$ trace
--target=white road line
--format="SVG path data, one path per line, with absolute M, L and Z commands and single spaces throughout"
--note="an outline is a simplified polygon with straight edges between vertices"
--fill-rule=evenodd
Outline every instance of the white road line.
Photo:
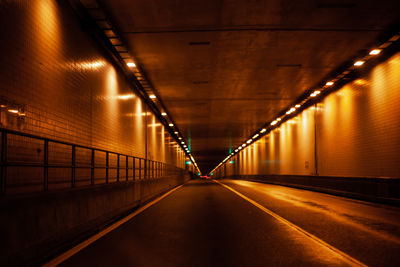
M 50 267 L 56 266 L 60 264 L 77 253 L 85 248 L 94 242 L 107 234 L 120 226 L 142 212 L 156 203 L 170 194 L 183 186 L 183 184 L 171 190 L 140 208 L 122 219 L 116 222 L 110 226 L 98 233 L 67 251 L 53 259 L 41 266 Z
M 277 214 L 251 199 L 242 194 L 230 187 L 218 181 L 214 180 L 213 181 L 228 189 L 255 206 L 276 219 L 288 226 L 294 230 L 304 235 L 318 244 L 330 250 L 334 253 L 337 254 L 350 264 L 354 266 L 361 266 L 366 267 L 367 265 L 355 259 L 349 255 L 342 251 L 336 248 L 322 240 L 298 226 L 283 218 Z

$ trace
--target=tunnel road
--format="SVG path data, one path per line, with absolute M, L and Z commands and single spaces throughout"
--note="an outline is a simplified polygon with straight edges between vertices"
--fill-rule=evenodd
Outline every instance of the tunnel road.
M 193 180 L 173 192 L 117 228 L 80 250 L 76 248 L 76 253 L 62 262 L 60 266 L 328 266 L 400 266 L 400 208 L 375 204 L 309 191 L 274 185 L 238 180 Z

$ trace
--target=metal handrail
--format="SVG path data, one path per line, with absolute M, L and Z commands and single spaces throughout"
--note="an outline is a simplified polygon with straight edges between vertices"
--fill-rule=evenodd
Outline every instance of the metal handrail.
M 172 172 L 183 171 L 184 169 L 165 163 L 125 154 L 87 146 L 72 143 L 34 135 L 0 127 L 1 137 L 1 148 L 0 152 L 1 156 L 0 163 L 1 170 L 0 175 L 0 194 L 5 195 L 10 187 L 23 187 L 32 186 L 34 183 L 25 183 L 21 185 L 9 184 L 7 180 L 7 172 L 9 167 L 19 167 L 24 168 L 28 167 L 43 168 L 43 173 L 42 190 L 39 192 L 49 191 L 49 169 L 54 168 L 62 168 L 71 170 L 70 188 L 77 187 L 76 174 L 76 169 L 90 169 L 90 177 L 78 181 L 90 181 L 90 187 L 96 184 L 95 170 L 105 170 L 104 184 L 110 183 L 110 170 L 116 170 L 115 182 L 119 183 L 124 176 L 127 183 L 130 179 L 133 181 L 138 180 L 158 178 L 167 175 Z M 43 156 L 40 161 L 31 162 L 19 161 L 10 161 L 8 153 L 8 135 L 13 135 L 20 136 L 42 141 L 43 143 Z M 49 147 L 52 143 L 65 145 L 70 147 L 71 158 L 69 163 L 49 163 Z M 90 162 L 86 162 L 79 164 L 76 159 L 76 148 L 90 150 Z M 105 160 L 100 164 L 96 164 L 95 152 L 101 152 L 105 153 Z M 110 155 L 116 155 L 116 164 L 110 166 Z M 62 181 L 55 181 L 50 184 L 58 184 L 63 183 Z M 136 166 L 136 160 L 138 160 L 138 166 Z M 129 171 L 133 173 L 129 177 Z M 136 177 L 136 171 L 138 171 L 138 177 Z

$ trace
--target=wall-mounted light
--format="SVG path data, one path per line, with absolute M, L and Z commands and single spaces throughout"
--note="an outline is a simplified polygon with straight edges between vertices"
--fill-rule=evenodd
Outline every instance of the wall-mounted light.
M 123 100 L 126 100 L 134 98 L 134 95 L 132 94 L 126 94 L 124 95 L 119 95 L 118 94 L 117 99 Z
M 15 114 L 18 114 L 19 110 L 15 109 L 8 109 L 8 112 Z

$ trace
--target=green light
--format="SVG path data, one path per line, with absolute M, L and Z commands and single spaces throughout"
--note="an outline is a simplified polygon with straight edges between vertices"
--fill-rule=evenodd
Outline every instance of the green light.
M 229 161 L 229 164 L 233 164 L 235 162 L 233 161 Z
M 202 173 L 198 173 L 199 177 L 201 174 Z
M 186 161 L 186 164 L 189 165 L 191 164 L 191 161 Z
M 212 175 L 213 175 L 213 173 L 209 174 Z

